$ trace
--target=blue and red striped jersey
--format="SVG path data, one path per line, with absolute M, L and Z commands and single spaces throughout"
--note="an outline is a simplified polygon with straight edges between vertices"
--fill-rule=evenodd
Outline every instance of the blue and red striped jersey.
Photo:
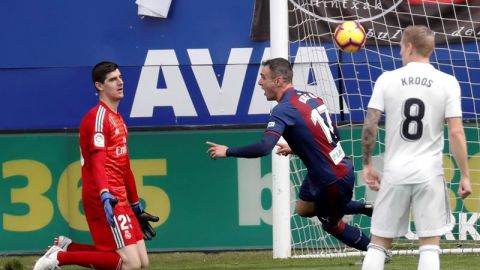
M 309 92 L 300 91 L 293 88 L 286 89 L 283 96 L 279 102 L 272 110 L 270 115 L 270 119 L 265 132 L 279 136 L 283 136 L 295 154 L 299 156 L 307 168 L 309 177 L 318 184 L 323 185 L 328 185 L 339 179 L 343 178 L 353 167 L 351 161 L 347 158 L 340 144 L 340 139 L 337 134 L 335 125 L 331 121 L 330 115 L 326 106 L 322 99 Z

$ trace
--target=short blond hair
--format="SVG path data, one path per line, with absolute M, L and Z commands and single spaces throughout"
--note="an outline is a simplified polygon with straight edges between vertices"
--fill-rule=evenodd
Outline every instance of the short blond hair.
M 429 58 L 432 53 L 435 47 L 435 43 L 434 32 L 427 27 L 422 25 L 418 26 L 411 26 L 406 27 L 403 32 L 401 42 L 405 44 L 411 43 L 416 50 L 418 55 Z

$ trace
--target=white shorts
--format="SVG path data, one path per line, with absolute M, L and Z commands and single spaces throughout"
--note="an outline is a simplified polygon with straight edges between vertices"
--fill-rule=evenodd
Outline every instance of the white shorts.
M 415 222 L 415 231 L 419 237 L 425 237 L 440 236 L 452 230 L 454 224 L 451 215 L 450 207 L 448 199 L 446 185 L 442 175 L 440 175 L 424 183 L 399 185 L 392 185 L 384 181 L 381 185 L 375 204 L 371 224 L 371 234 L 385 238 L 393 238 L 403 236 L 407 234 L 410 224 L 410 208 L 413 212 L 413 218 Z

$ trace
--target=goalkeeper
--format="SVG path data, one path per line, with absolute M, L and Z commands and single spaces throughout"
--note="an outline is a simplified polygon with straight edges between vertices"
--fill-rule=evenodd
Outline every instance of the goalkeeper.
M 310 93 L 297 90 L 292 86 L 293 71 L 289 62 L 281 57 L 262 62 L 261 76 L 258 83 L 264 91 L 267 100 L 279 102 L 271 111 L 269 123 L 261 141 L 250 145 L 231 148 L 211 142 L 206 142 L 210 146 L 208 152 L 212 159 L 231 157 L 256 158 L 270 154 L 282 135 L 289 144 L 279 144 L 278 154 L 285 155 L 293 153 L 299 156 L 309 171 L 302 184 L 297 205 L 298 214 L 305 217 L 317 216 L 321 222 L 324 230 L 331 234 L 339 240 L 351 247 L 365 251 L 371 240 L 360 229 L 343 222 L 342 217 L 346 214 L 365 214 L 371 216 L 372 208 L 363 203 L 351 200 L 353 192 L 355 178 L 353 165 L 350 159 L 345 156 L 339 141 L 339 136 L 336 128 L 332 123 L 329 113 L 322 99 Z
M 155 232 L 149 222 L 157 222 L 159 218 L 146 213 L 143 209 L 138 196 L 135 184 L 135 180 L 131 169 L 127 144 L 128 135 L 126 126 L 117 109 L 120 102 L 124 95 L 124 85 L 122 75 L 117 64 L 110 62 L 100 62 L 92 69 L 92 79 L 100 100 L 84 117 L 80 126 L 80 142 L 82 173 L 82 201 L 85 214 L 94 245 L 76 243 L 64 236 L 59 236 L 52 247 L 35 263 L 34 270 L 53 269 L 63 265 L 77 265 L 89 268 L 109 270 L 122 269 L 137 269 L 147 267 L 149 263 L 146 247 L 144 239 L 149 240 L 155 236 Z

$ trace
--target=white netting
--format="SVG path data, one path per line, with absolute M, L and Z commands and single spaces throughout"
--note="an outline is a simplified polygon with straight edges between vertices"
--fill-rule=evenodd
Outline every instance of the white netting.
M 480 104 L 480 52 L 477 38 L 480 22 L 480 1 L 422 1 L 368 0 L 364 1 L 348 0 L 321 1 L 317 0 L 289 0 L 290 33 L 291 41 L 290 47 L 291 61 L 294 65 L 294 84 L 297 88 L 314 92 L 324 99 L 341 131 L 343 147 L 353 160 L 357 175 L 357 183 L 354 194 L 356 199 L 375 200 L 375 193 L 368 190 L 361 182 L 362 155 L 360 142 L 363 119 L 374 82 L 383 71 L 402 67 L 399 51 L 400 31 L 410 24 L 418 24 L 427 25 L 435 31 L 438 45 L 430 61 L 436 68 L 453 75 L 459 80 L 462 88 L 462 106 L 468 146 L 470 173 L 474 193 L 464 202 L 455 195 L 458 188 L 459 174 L 453 158 L 448 151 L 448 140 L 445 141 L 444 161 L 445 175 L 450 191 L 449 196 L 456 223 L 452 233 L 445 236 L 441 244 L 445 253 L 480 252 L 480 154 L 478 116 L 477 108 Z M 294 213 L 291 220 L 292 244 L 292 256 L 344 256 L 348 254 L 358 255 L 358 251 L 347 248 L 323 231 L 316 218 L 308 219 L 300 217 Z M 367 47 L 358 52 L 351 54 L 340 52 L 331 41 L 335 26 L 344 20 L 355 20 L 360 21 L 367 33 Z M 293 157 L 291 163 L 292 194 L 297 194 L 304 176 L 305 170 L 301 161 Z M 399 254 L 412 253 L 415 248 L 415 235 L 410 233 L 404 238 L 396 241 L 394 248 Z M 374 165 L 381 170 L 383 162 L 382 155 L 384 151 L 383 130 L 380 130 L 379 139 L 375 151 Z M 358 215 L 345 217 L 347 222 L 360 226 L 369 235 L 370 218 Z M 295 196 L 291 204 L 295 204 Z

